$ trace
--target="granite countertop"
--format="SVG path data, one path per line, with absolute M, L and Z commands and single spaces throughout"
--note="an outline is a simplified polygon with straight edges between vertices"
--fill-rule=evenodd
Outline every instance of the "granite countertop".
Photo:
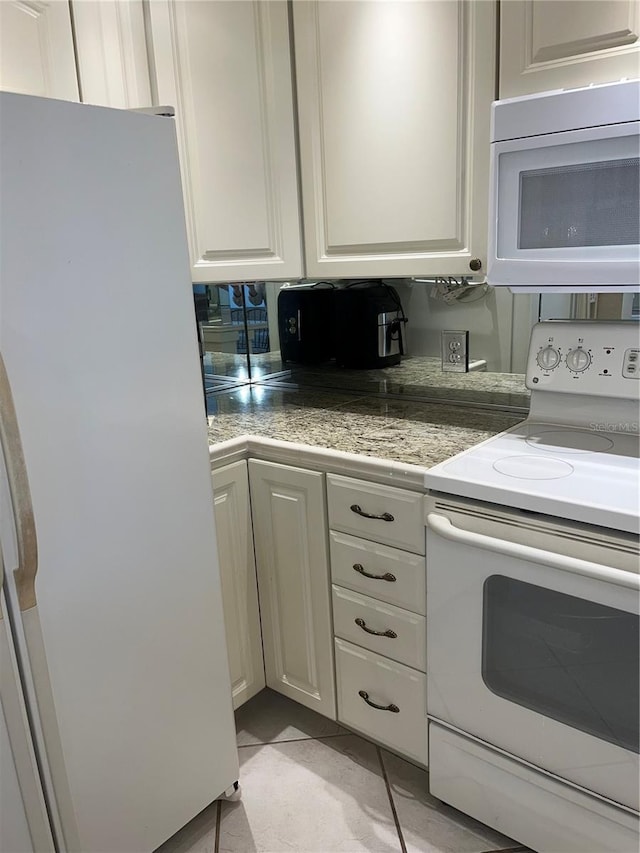
M 291 389 L 249 384 L 229 391 L 208 395 L 209 442 L 213 444 L 246 435 L 308 445 L 428 468 L 473 445 L 523 420 L 525 414 L 514 414 L 465 406 L 350 394 L 344 391 L 326 391 L 310 389 Z

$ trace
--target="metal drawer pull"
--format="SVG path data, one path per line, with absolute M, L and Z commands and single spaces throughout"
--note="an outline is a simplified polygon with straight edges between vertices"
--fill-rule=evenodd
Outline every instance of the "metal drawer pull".
M 350 508 L 353 512 L 363 517 L 376 520 L 382 520 L 388 522 L 394 522 L 394 516 L 389 513 L 385 512 L 379 515 L 367 513 L 358 505 L 354 503 Z
M 378 710 L 387 711 L 394 713 L 399 713 L 400 710 L 398 706 L 394 704 L 390 704 L 386 706 L 381 705 L 377 704 L 369 699 L 369 695 L 365 690 L 360 690 L 359 695 L 368 705 Z
M 353 565 L 353 569 L 357 572 L 366 577 L 372 579 L 377 579 L 386 581 L 391 582 L 396 582 L 396 577 L 392 573 L 388 572 L 384 574 L 380 575 L 371 574 L 365 571 L 364 567 L 361 564 L 357 563 Z
M 382 636 L 390 638 L 397 638 L 397 634 L 393 630 L 389 629 L 382 631 L 378 631 L 370 628 L 366 625 L 365 621 L 361 618 L 355 618 L 355 624 L 368 633 L 374 635 L 378 636 Z

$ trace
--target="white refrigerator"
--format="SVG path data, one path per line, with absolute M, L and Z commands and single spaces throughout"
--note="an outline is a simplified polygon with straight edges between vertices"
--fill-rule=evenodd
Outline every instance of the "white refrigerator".
M 88 853 L 141 853 L 153 850 L 238 780 L 238 764 L 222 610 L 204 406 L 174 124 L 169 118 L 0 92 L 0 553 L 4 577 L 0 622 L 0 849 L 5 853 L 55 850 Z

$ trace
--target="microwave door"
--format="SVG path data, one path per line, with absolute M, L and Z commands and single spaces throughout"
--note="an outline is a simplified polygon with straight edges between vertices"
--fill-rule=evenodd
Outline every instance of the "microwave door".
M 488 280 L 492 284 L 541 286 L 574 285 L 619 289 L 623 286 L 638 286 L 638 235 L 640 231 L 640 160 L 638 156 L 638 122 L 631 122 L 611 128 L 594 128 L 495 143 L 492 147 L 493 196 Z

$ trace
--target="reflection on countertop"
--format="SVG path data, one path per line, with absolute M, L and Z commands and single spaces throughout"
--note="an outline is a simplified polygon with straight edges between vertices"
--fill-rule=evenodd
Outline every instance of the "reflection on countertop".
M 472 406 L 450 405 L 387 397 L 358 395 L 341 390 L 332 391 L 306 388 L 291 389 L 274 387 L 265 382 L 207 395 L 210 444 L 245 435 L 250 435 L 315 446 L 425 467 L 429 467 L 521 421 L 526 415 L 479 409 Z
M 523 374 L 477 371 L 466 373 L 442 372 L 440 359 L 432 357 L 405 357 L 399 365 L 379 369 L 356 370 L 337 367 L 333 362 L 317 365 L 300 365 L 281 362 L 279 353 L 273 352 L 251 356 L 251 379 L 256 381 L 302 389 L 336 390 L 361 394 L 381 394 L 393 397 L 465 403 L 526 411 L 529 407 L 530 393 L 526 387 Z

